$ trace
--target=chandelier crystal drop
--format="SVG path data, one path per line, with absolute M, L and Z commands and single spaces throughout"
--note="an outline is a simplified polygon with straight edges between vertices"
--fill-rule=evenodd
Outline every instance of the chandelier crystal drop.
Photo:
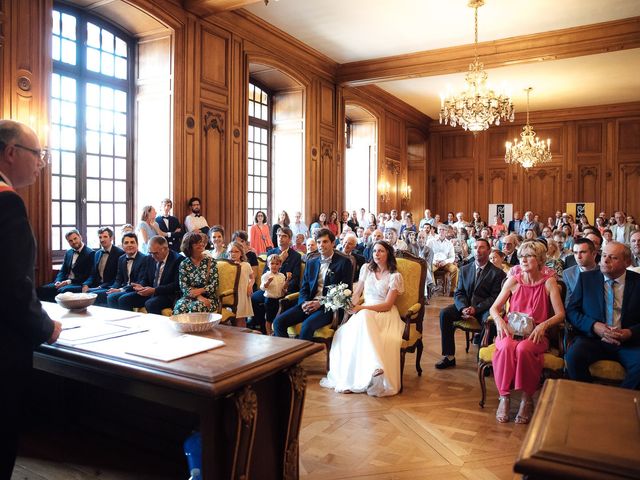
M 550 150 L 550 140 L 542 141 L 536 137 L 536 134 L 529 122 L 529 97 L 532 87 L 525 89 L 527 93 L 527 121 L 520 136 L 521 140 L 514 139 L 513 144 L 510 142 L 506 142 L 505 163 L 521 164 L 526 169 L 544 163 L 549 162 L 552 158 Z
M 477 53 L 478 39 L 478 8 L 484 4 L 484 0 L 470 0 L 468 6 L 474 9 L 475 33 L 475 39 L 474 43 L 475 49 L 474 61 L 469 65 L 469 70 L 465 76 L 466 89 L 457 95 L 441 95 L 441 108 L 439 118 L 441 124 L 448 124 L 454 127 L 459 124 L 465 129 L 475 133 L 488 129 L 491 124 L 499 125 L 501 121 L 508 120 L 513 122 L 515 113 L 512 100 L 505 94 L 497 94 L 487 86 L 487 75 Z

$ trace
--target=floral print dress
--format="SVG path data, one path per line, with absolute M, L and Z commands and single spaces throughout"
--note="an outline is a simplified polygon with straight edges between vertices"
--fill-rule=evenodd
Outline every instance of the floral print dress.
M 216 294 L 219 279 L 216 261 L 209 256 L 204 255 L 199 265 L 195 265 L 192 259 L 188 257 L 179 265 L 179 285 L 182 296 L 176 303 L 174 309 L 174 314 L 197 312 L 216 312 L 219 305 L 219 301 Z M 189 291 L 193 288 L 202 288 L 206 288 L 203 296 L 211 300 L 211 307 L 207 307 L 204 303 L 197 299 L 189 297 Z

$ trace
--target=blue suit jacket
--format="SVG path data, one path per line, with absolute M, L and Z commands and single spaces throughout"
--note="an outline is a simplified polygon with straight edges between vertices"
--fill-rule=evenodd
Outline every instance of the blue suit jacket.
M 594 322 L 605 322 L 604 275 L 599 271 L 582 272 L 579 276 L 574 290 L 569 299 L 566 310 L 568 320 L 583 336 L 594 337 L 593 326 Z M 632 337 L 626 344 L 640 345 L 640 274 L 627 270 L 626 275 L 621 315 L 621 327 L 632 331 Z
M 147 262 L 147 256 L 138 251 L 133 263 L 130 276 L 127 275 L 127 255 L 123 254 L 118 260 L 118 267 L 116 277 L 114 282 L 111 286 L 111 288 L 123 288 L 127 291 L 133 291 L 133 288 L 129 285 L 132 283 L 143 283 L 145 277 Z
M 180 293 L 178 280 L 179 268 L 180 263 L 186 258 L 172 250 L 169 250 L 165 265 L 155 291 L 155 296 L 162 296 L 177 297 Z M 150 255 L 146 257 L 146 264 L 144 278 L 141 283 L 145 286 L 153 286 L 156 272 L 156 260 Z
M 70 249 L 66 251 L 62 266 L 55 279 L 56 282 L 64 281 L 68 279 L 70 272 L 74 272 L 74 279 L 72 280 L 72 284 L 77 285 L 81 285 L 88 279 L 92 272 L 94 257 L 94 252 L 92 249 L 85 245 L 80 252 L 73 267 L 71 268 L 74 250 Z
M 566 294 L 565 305 L 569 304 L 569 300 L 571 295 L 575 289 L 580 273 L 579 266 L 575 265 L 564 270 L 562 277 L 567 289 Z M 596 265 L 596 270 L 600 271 L 599 270 L 599 265 Z
M 281 273 L 285 274 L 290 272 L 292 274 L 290 282 L 287 290 L 288 294 L 296 292 L 300 290 L 301 255 L 296 251 L 291 248 L 289 248 L 288 254 L 286 259 L 282 264 L 280 271 Z M 280 254 L 282 250 L 278 247 L 269 250 L 267 255 L 274 254 Z M 263 273 L 268 272 L 270 267 L 266 263 Z
M 334 252 L 332 259 L 324 279 L 323 295 L 326 295 L 329 286 L 341 283 L 345 283 L 352 289 L 353 269 L 352 263 L 349 258 L 338 252 Z M 307 262 L 297 304 L 301 304 L 314 298 L 318 287 L 318 278 L 320 270 L 320 263 L 321 257 L 317 256 Z
M 102 280 L 99 274 L 99 264 L 104 252 L 102 249 L 96 251 L 94 257 L 94 262 L 92 272 L 90 276 L 83 284 L 93 288 L 97 287 L 106 288 L 113 284 L 117 273 L 118 263 L 119 257 L 124 254 L 123 250 L 117 246 L 113 245 L 111 249 L 104 268 Z

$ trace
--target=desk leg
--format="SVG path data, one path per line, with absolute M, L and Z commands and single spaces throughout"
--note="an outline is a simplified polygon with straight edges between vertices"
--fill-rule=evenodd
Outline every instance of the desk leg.
M 233 455 L 233 462 L 231 476 L 232 479 L 246 479 L 250 478 L 250 467 L 258 414 L 258 401 L 257 396 L 254 390 L 251 386 L 245 386 L 242 390 L 234 394 L 235 407 L 237 415 L 235 443 Z
M 290 391 L 289 393 L 290 401 L 289 415 L 285 443 L 285 450 L 283 470 L 283 480 L 294 480 L 299 478 L 299 435 L 305 395 L 306 387 L 306 375 L 304 369 L 299 365 L 290 368 L 284 372 L 288 379 Z

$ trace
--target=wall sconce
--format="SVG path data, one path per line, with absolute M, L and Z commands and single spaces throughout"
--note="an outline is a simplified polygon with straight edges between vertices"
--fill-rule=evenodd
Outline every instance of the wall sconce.
M 381 201 L 381 203 L 387 203 L 390 199 L 390 185 L 388 181 L 382 181 L 379 186 L 379 190 Z
M 410 201 L 412 192 L 411 186 L 407 184 L 405 184 L 401 192 L 401 199 L 402 203 L 407 203 Z

